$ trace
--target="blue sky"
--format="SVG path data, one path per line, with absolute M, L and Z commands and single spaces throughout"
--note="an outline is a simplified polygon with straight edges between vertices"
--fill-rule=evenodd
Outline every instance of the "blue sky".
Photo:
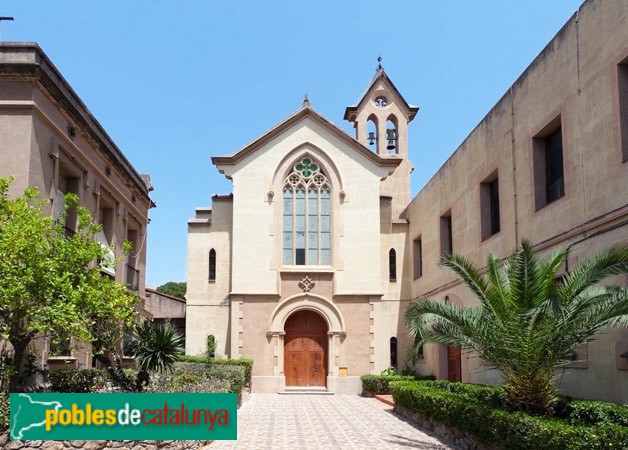
M 239 149 L 300 107 L 304 93 L 308 93 L 314 108 L 353 136 L 352 126 L 341 119 L 346 106 L 356 102 L 372 78 L 380 53 L 386 71 L 408 102 L 422 108 L 409 129 L 410 157 L 415 167 L 412 177 L 413 195 L 417 193 L 581 4 L 581 0 L 479 1 L 312 1 L 178 1 L 144 0 L 74 1 L 0 0 L 0 15 L 15 16 L 16 22 L 2 22 L 2 41 L 37 41 L 139 172 L 150 174 L 156 190 L 151 194 L 158 207 L 150 212 L 147 284 L 156 286 L 165 282 L 186 280 L 186 220 L 193 216 L 195 207 L 211 205 L 211 194 L 231 192 L 231 184 L 212 167 L 210 157 Z

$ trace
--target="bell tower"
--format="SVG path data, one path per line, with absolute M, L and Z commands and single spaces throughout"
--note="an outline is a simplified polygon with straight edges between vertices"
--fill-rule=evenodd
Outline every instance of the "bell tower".
M 365 93 L 358 102 L 357 106 L 348 106 L 345 111 L 344 119 L 352 122 L 356 131 L 356 139 L 365 146 L 383 158 L 403 159 L 400 164 L 391 175 L 382 182 L 380 189 L 380 195 L 392 196 L 393 217 L 398 218 L 410 201 L 410 173 L 414 169 L 408 158 L 408 142 L 407 135 L 408 125 L 415 117 L 419 108 L 408 104 L 396 88 L 384 70 L 379 56 L 376 73 Z

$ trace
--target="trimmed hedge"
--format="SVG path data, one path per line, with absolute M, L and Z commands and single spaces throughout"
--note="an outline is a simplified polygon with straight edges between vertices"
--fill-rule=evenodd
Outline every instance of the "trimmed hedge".
M 95 392 L 102 389 L 106 383 L 111 381 L 110 376 L 106 369 L 63 369 L 53 370 L 47 373 L 48 382 L 50 383 L 50 392 L 65 393 L 86 393 Z M 137 373 L 136 369 L 128 368 L 123 370 L 131 380 L 135 380 Z
M 240 393 L 244 387 L 250 383 L 252 367 L 252 360 L 247 358 L 231 359 L 217 359 L 197 357 L 186 357 L 174 364 L 171 371 L 161 374 L 151 374 L 149 386 L 145 387 L 147 392 L 229 392 Z M 68 393 L 86 393 L 100 391 L 110 379 L 108 372 L 104 369 L 61 369 L 48 372 L 48 379 L 51 392 Z M 137 369 L 123 369 L 131 380 L 135 380 Z
M 245 385 L 250 385 L 252 373 L 253 360 L 250 358 L 243 357 L 235 359 L 228 359 L 212 358 L 197 356 L 184 355 L 179 358 L 181 362 L 202 363 L 212 365 L 241 366 L 245 367 Z
M 487 386 L 458 384 L 443 382 L 418 382 L 398 381 L 390 384 L 390 389 L 396 404 L 422 416 L 471 434 L 481 443 L 511 449 L 536 449 L 541 448 L 545 450 L 580 449 L 622 449 L 628 446 L 628 428 L 616 423 L 609 423 L 601 425 L 575 425 L 564 419 L 534 416 L 521 412 L 513 412 L 497 406 L 501 388 Z M 494 392 L 488 399 L 484 400 L 481 395 Z M 581 401 L 576 401 L 576 409 L 583 409 Z M 615 410 L 612 406 L 608 410 Z
M 420 375 L 361 375 L 363 394 L 377 395 L 386 394 L 390 394 L 389 383 L 395 381 L 433 380 L 435 378 L 431 375 L 424 376 Z
M 146 389 L 147 392 L 231 392 L 239 393 L 245 378 L 245 368 L 240 366 L 213 366 L 202 363 L 182 362 L 176 362 L 171 371 L 162 374 L 156 373 L 151 375 L 151 379 L 149 385 Z
M 563 397 L 557 407 L 557 416 L 565 419 L 574 425 L 606 425 L 617 424 L 628 428 L 628 409 L 627 407 L 611 403 L 596 401 L 575 400 L 569 398 Z

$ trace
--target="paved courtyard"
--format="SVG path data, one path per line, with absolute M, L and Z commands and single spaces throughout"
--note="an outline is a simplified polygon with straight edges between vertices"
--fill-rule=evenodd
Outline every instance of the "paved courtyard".
M 255 394 L 238 410 L 238 441 L 217 441 L 208 446 L 205 450 L 222 449 L 405 449 L 411 448 L 428 449 L 452 449 L 456 448 L 423 431 L 391 412 L 392 408 L 373 398 L 365 398 L 355 395 L 297 395 Z

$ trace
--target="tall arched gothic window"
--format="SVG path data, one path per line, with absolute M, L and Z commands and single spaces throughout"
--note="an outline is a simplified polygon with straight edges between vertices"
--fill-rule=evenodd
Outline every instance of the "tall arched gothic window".
M 309 156 L 305 156 L 294 165 L 293 169 L 284 182 L 283 191 L 283 264 L 288 265 L 329 265 L 331 260 L 330 250 L 331 188 L 326 176 L 318 162 Z
M 395 249 L 390 249 L 389 254 L 389 279 L 392 283 L 392 281 L 396 281 L 397 275 L 396 276 L 397 271 L 396 266 L 396 253 Z

